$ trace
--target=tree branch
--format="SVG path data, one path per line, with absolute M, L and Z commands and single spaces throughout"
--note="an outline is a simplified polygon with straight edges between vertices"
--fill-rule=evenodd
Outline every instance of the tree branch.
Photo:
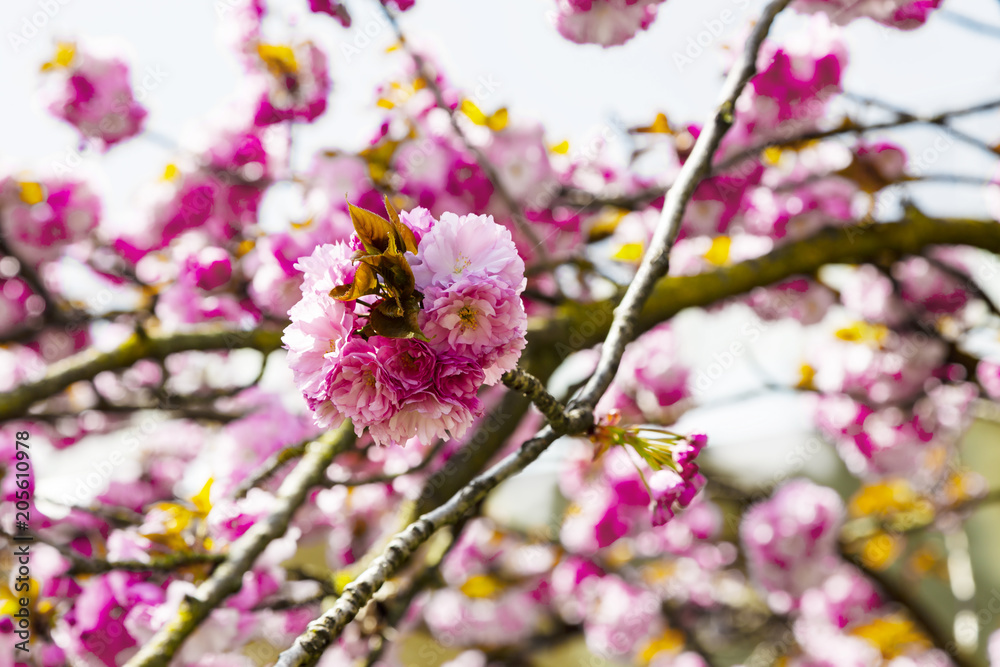
M 368 602 L 385 581 L 397 571 L 414 550 L 442 526 L 453 524 L 502 481 L 523 469 L 563 433 L 579 433 L 593 426 L 592 408 L 613 377 L 625 345 L 631 339 L 636 319 L 657 278 L 666 270 L 666 257 L 677 232 L 688 198 L 709 168 L 712 156 L 726 130 L 732 123 L 734 102 L 754 72 L 757 51 L 774 17 L 791 0 L 773 0 L 752 33 L 741 61 L 727 80 L 723 102 L 706 131 L 702 133 L 665 203 L 663 220 L 635 280 L 626 295 L 609 337 L 597 371 L 577 402 L 579 408 L 566 410 L 558 421 L 562 429 L 551 423 L 518 450 L 472 481 L 444 505 L 422 516 L 394 538 L 375 562 L 347 587 L 335 605 L 312 624 L 278 660 L 279 667 L 287 667 L 314 664 L 325 649 Z
M 486 494 L 502 482 L 520 471 L 536 458 L 561 434 L 546 426 L 535 438 L 528 441 L 519 449 L 473 480 L 442 506 L 422 516 L 391 540 L 382 554 L 358 577 L 345 587 L 344 591 L 333 607 L 311 623 L 307 631 L 298 637 L 292 646 L 279 656 L 277 667 L 288 667 L 314 664 L 326 648 L 367 604 L 382 585 L 399 570 L 409 557 L 440 528 L 457 523 L 465 514 L 479 503 Z
M 212 553 L 190 553 L 178 552 L 154 556 L 147 562 L 132 560 L 113 561 L 82 557 L 70 551 L 59 550 L 61 554 L 71 560 L 71 567 L 66 571 L 65 576 L 73 576 L 99 574 L 117 570 L 121 571 L 136 572 L 171 571 L 187 566 L 207 564 L 216 564 L 224 561 L 226 557 L 222 554 Z
M 529 373 L 519 368 L 515 368 L 503 375 L 501 379 L 507 387 L 524 395 L 541 411 L 550 425 L 557 430 L 563 431 L 569 429 L 565 412 L 565 406 L 551 395 L 540 380 Z
M 918 116 L 902 110 L 886 109 L 898 115 L 895 119 L 867 125 L 858 125 L 849 121 L 843 125 L 826 130 L 818 130 L 783 138 L 776 138 L 754 145 L 727 158 L 714 166 L 712 173 L 720 173 L 758 155 L 768 148 L 793 146 L 807 142 L 816 141 L 846 134 L 862 134 L 887 129 L 892 129 L 913 124 L 927 124 L 948 127 L 946 123 L 949 119 L 978 113 L 1000 107 L 1000 100 L 993 100 L 970 107 L 943 112 L 929 116 Z M 858 96 L 846 95 L 850 98 L 875 104 L 875 100 L 868 100 Z M 982 143 L 975 139 L 974 143 Z
M 117 348 L 109 352 L 99 352 L 92 350 L 76 355 L 52 366 L 43 379 L 22 385 L 15 390 L 0 395 L 0 422 L 25 415 L 32 404 L 59 393 L 75 382 L 90 379 L 104 371 L 124 369 L 142 359 L 163 359 L 171 354 L 186 351 L 199 351 L 251 348 L 267 353 L 278 349 L 281 345 L 281 331 L 261 328 L 247 331 L 229 331 L 216 329 L 203 332 L 181 333 L 159 336 L 133 335 Z
M 296 511 L 304 502 L 310 489 L 320 484 L 327 468 L 336 455 L 346 450 L 355 440 L 353 428 L 349 421 L 338 429 L 325 434 L 309 445 L 303 459 L 283 482 L 278 492 L 274 511 L 266 518 L 256 523 L 232 545 L 226 559 L 194 593 L 183 601 L 176 617 L 160 629 L 127 664 L 127 667 L 166 667 L 187 637 L 227 598 L 241 588 L 244 574 L 251 569 L 257 558 L 272 541 L 284 535 Z
M 242 481 L 232 494 L 233 499 L 240 499 L 246 496 L 249 490 L 263 483 L 277 473 L 283 466 L 305 454 L 308 442 L 302 442 L 284 448 L 271 456 L 253 473 Z
M 703 306 L 747 293 L 755 288 L 768 286 L 797 275 L 810 275 L 826 264 L 858 264 L 872 261 L 887 255 L 917 255 L 931 245 L 966 245 L 1000 253 L 1000 226 L 997 222 L 955 219 L 933 220 L 912 209 L 906 222 L 861 224 L 843 228 L 827 228 L 807 239 L 782 246 L 764 256 L 701 274 L 664 277 L 657 284 L 636 322 L 636 332 L 640 333 L 690 307 Z M 606 323 L 611 321 L 614 306 L 611 300 L 587 304 L 568 304 L 544 327 L 531 331 L 531 344 L 535 346 L 554 346 L 565 353 L 599 344 L 607 330 Z
M 963 219 L 931 220 L 912 208 L 907 220 L 888 223 L 863 223 L 841 228 L 827 228 L 804 240 L 788 243 L 766 255 L 706 273 L 689 276 L 669 276 L 657 282 L 635 325 L 638 334 L 690 307 L 704 306 L 800 275 L 810 275 L 826 264 L 856 264 L 872 261 L 888 253 L 916 255 L 933 245 L 965 245 L 1000 253 L 1000 225 L 994 221 Z M 115 350 L 105 353 L 83 352 L 52 366 L 45 378 L 0 395 L 0 422 L 22 416 L 33 403 L 53 396 L 75 382 L 91 379 L 100 372 L 121 370 L 144 358 L 160 359 L 183 351 L 252 348 L 266 353 L 280 348 L 280 331 L 262 328 L 249 331 L 219 330 L 142 338 L 135 335 Z M 534 350 L 556 347 L 557 355 L 537 355 L 539 363 L 557 363 L 570 352 L 600 343 L 608 332 L 614 309 L 612 300 L 583 304 L 567 302 L 549 320 L 533 320 L 529 323 L 528 346 L 522 359 Z M 544 372 L 530 368 L 537 377 L 544 377 Z
M 699 183 L 711 170 L 712 160 L 723 137 L 733 123 L 736 103 L 745 86 L 755 74 L 758 51 L 775 17 L 791 0 L 773 0 L 765 8 L 761 17 L 752 30 L 741 56 L 728 75 L 723 90 L 722 101 L 705 125 L 675 181 L 667 193 L 657 228 L 635 276 L 618 307 L 609 332 L 602 346 L 601 355 L 596 370 L 582 390 L 571 402 L 571 406 L 592 410 L 613 379 L 626 346 L 636 336 L 636 325 L 640 312 L 653 290 L 656 281 L 667 272 L 669 265 L 669 253 L 678 235 L 687 203 Z

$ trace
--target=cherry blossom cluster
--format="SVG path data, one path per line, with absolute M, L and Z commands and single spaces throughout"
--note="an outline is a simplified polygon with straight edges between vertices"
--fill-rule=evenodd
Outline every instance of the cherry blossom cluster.
M 484 409 L 476 394 L 480 386 L 497 384 L 502 374 L 514 367 L 525 344 L 526 314 L 520 296 L 525 287 L 524 266 L 508 231 L 487 216 L 457 216 L 446 212 L 436 221 L 427 210 L 418 208 L 401 214 L 401 221 L 411 229 L 418 245 L 416 254 L 408 254 L 416 289 L 422 296 L 418 318 L 421 334 L 401 338 L 361 334 L 376 304 L 359 299 L 342 303 L 329 295 L 332 289 L 357 279 L 351 246 L 343 243 L 320 246 L 296 265 L 303 273 L 302 298 L 289 312 L 292 322 L 284 335 L 295 380 L 322 427 L 336 426 L 345 418 L 351 418 L 359 435 L 366 427 L 379 444 L 404 443 L 415 436 L 425 443 L 444 436 L 461 437 Z M 354 237 L 353 246 L 360 249 L 361 241 Z
M 49 79 L 43 93 L 48 101 L 48 108 L 53 114 L 74 126 L 84 138 L 99 140 L 106 149 L 141 132 L 148 112 L 135 98 L 130 81 L 130 71 L 127 62 L 118 55 L 106 54 L 99 49 L 73 43 L 61 43 L 58 47 L 55 57 L 43 66 Z
M 791 5 L 801 12 L 808 13 L 822 12 L 827 14 L 833 22 L 843 25 L 861 17 L 868 17 L 883 25 L 902 30 L 911 30 L 919 27 L 925 23 L 932 12 L 942 4 L 940 0 L 797 0 Z
M 554 20 L 557 30 L 567 39 L 580 44 L 597 44 L 606 47 L 624 44 L 642 30 L 648 29 L 655 19 L 658 6 L 664 0 L 558 0 Z

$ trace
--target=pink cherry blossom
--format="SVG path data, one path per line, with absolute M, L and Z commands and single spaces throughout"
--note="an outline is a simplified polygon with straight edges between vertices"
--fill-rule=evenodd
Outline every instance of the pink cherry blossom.
M 740 526 L 740 537 L 746 551 L 750 572 L 756 583 L 769 592 L 768 602 L 775 611 L 783 612 L 795 607 L 805 591 L 819 583 L 827 576 L 831 564 L 836 562 L 836 543 L 843 512 L 842 501 L 832 489 L 818 486 L 808 481 L 796 480 L 783 485 L 772 497 L 747 511 Z
M 553 20 L 557 29 L 564 38 L 579 44 L 598 44 L 606 48 L 623 44 L 636 35 L 639 31 L 648 29 L 656 17 L 658 4 L 663 0 L 557 0 L 557 12 Z
M 97 227 L 101 214 L 101 203 L 97 196 L 85 182 L 58 178 L 47 178 L 35 181 L 7 177 L 0 180 L 0 227 L 12 252 L 21 260 L 36 265 L 57 258 L 66 246 L 86 238 Z
M 478 360 L 485 360 L 484 369 L 501 362 L 490 356 L 505 346 L 523 339 L 526 329 L 526 316 L 522 302 L 516 291 L 504 283 L 496 280 L 465 278 L 442 290 L 432 288 L 425 296 L 426 321 L 423 327 L 433 346 L 440 351 L 451 350 Z
M 912 30 L 924 24 L 931 13 L 940 6 L 942 0 L 797 0 L 792 6 L 801 12 L 808 13 L 822 12 L 827 14 L 833 22 L 843 25 L 862 17 L 868 17 L 884 25 L 904 30 Z
M 420 242 L 418 257 L 420 263 L 413 266 L 414 276 L 419 284 L 446 287 L 463 278 L 472 279 L 496 278 L 519 292 L 524 288 L 524 262 L 518 255 L 509 230 L 494 223 L 492 216 L 469 215 L 460 217 L 446 212 Z
M 147 111 L 135 98 L 131 85 L 129 67 L 121 57 L 104 54 L 90 48 L 72 44 L 62 44 L 54 61 L 46 66 L 52 79 L 47 82 L 48 109 L 55 115 L 76 127 L 83 137 L 98 139 L 106 148 L 138 134 L 142 130 Z

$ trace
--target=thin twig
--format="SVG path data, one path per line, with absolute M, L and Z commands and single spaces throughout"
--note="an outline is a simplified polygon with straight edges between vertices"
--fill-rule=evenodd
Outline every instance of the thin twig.
M 480 502 L 485 495 L 503 481 L 519 472 L 542 453 L 560 435 L 546 426 L 537 436 L 483 474 L 474 479 L 452 498 L 437 509 L 422 516 L 393 538 L 384 551 L 359 577 L 345 587 L 344 592 L 333 606 L 320 617 L 311 623 L 306 632 L 299 636 L 291 647 L 279 656 L 277 667 L 289 667 L 315 664 L 326 648 L 369 602 L 382 585 L 402 567 L 410 556 L 440 528 L 457 523 L 463 516 Z
M 792 136 L 771 139 L 749 147 L 723 160 L 714 166 L 712 173 L 720 173 L 758 155 L 768 148 L 779 147 L 787 147 L 847 134 L 862 134 L 914 124 L 927 124 L 948 127 L 946 123 L 949 119 L 979 113 L 1000 107 L 1000 98 L 962 109 L 947 111 L 928 116 L 918 116 L 902 110 L 887 108 L 898 116 L 894 119 L 887 121 L 865 125 L 850 123 L 830 129 L 807 132 Z M 879 102 L 851 94 L 844 95 L 856 101 L 864 101 L 882 106 Z

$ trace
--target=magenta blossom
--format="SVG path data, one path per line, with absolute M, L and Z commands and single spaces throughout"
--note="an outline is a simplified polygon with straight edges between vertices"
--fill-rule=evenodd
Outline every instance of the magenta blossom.
M 390 373 L 379 360 L 375 346 L 359 337 L 353 337 L 348 339 L 328 376 L 326 388 L 328 399 L 341 415 L 354 420 L 355 429 L 359 436 L 366 425 L 387 421 L 397 410 L 397 396 L 390 384 Z
M 0 228 L 12 251 L 21 259 L 34 265 L 57 258 L 67 245 L 84 239 L 97 227 L 101 213 L 100 200 L 85 182 L 53 178 L 36 181 L 21 181 L 8 177 L 0 180 Z

